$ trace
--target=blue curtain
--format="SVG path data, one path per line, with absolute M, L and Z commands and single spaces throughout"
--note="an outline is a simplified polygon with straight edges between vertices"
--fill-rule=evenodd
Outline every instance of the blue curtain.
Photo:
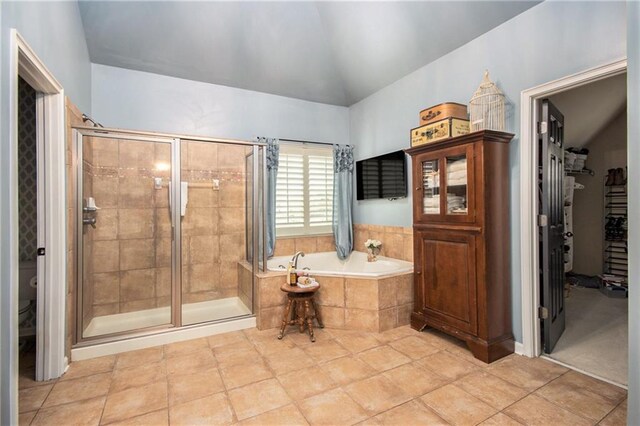
M 271 258 L 274 253 L 276 241 L 276 222 L 275 218 L 276 210 L 276 183 L 279 160 L 279 143 L 278 139 L 268 138 L 258 138 L 259 142 L 266 143 L 266 165 L 267 169 L 266 196 L 266 226 L 265 233 L 267 257 Z
M 333 149 L 334 169 L 333 204 L 333 231 L 338 258 L 345 260 L 353 250 L 352 200 L 353 194 L 353 170 L 354 166 L 353 151 L 353 147 L 348 145 L 334 145 Z

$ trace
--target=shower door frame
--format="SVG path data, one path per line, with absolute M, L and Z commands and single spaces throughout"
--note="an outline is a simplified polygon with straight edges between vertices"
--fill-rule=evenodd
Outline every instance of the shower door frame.
M 76 224 L 77 228 L 76 287 L 74 304 L 76 309 L 75 316 L 76 325 L 75 330 L 75 346 L 81 346 L 86 342 L 95 343 L 116 340 L 125 336 L 130 337 L 161 332 L 180 326 L 180 313 L 176 307 L 176 301 L 181 302 L 180 282 L 181 264 L 179 260 L 181 252 L 180 227 L 180 216 L 176 213 L 179 197 L 180 167 L 180 139 L 175 137 L 150 134 L 146 135 L 140 132 L 131 133 L 126 131 L 96 128 L 73 127 L 77 155 L 76 174 L 76 205 L 77 213 Z M 89 337 L 83 337 L 83 313 L 82 309 L 83 293 L 84 264 L 83 259 L 83 230 L 84 202 L 83 191 L 84 187 L 83 174 L 83 137 L 94 137 L 121 140 L 171 144 L 171 186 L 169 207 L 171 220 L 172 253 L 171 258 L 171 293 L 170 320 L 165 324 Z
M 75 316 L 74 339 L 73 348 L 82 348 L 98 344 L 116 342 L 122 340 L 196 328 L 243 318 L 255 317 L 256 306 L 255 297 L 256 275 L 260 269 L 259 253 L 263 253 L 263 268 L 266 269 L 265 239 L 260 237 L 261 226 L 266 220 L 265 210 L 258 205 L 266 200 L 266 190 L 264 186 L 266 175 L 266 143 L 217 138 L 105 128 L 73 126 L 77 162 L 76 166 L 77 186 L 75 191 L 77 212 L 76 223 L 77 231 L 76 279 L 74 296 Z M 168 324 L 90 337 L 82 337 L 82 316 L 83 238 L 82 227 L 83 211 L 82 140 L 83 136 L 93 137 L 145 141 L 150 142 L 171 143 L 172 148 L 171 165 L 171 198 L 170 209 L 172 228 L 172 247 L 171 320 Z M 258 169 L 260 161 L 254 161 L 251 188 L 252 192 L 254 225 L 252 231 L 254 254 L 252 260 L 252 303 L 250 315 L 234 317 L 187 325 L 182 325 L 182 236 L 180 208 L 181 160 L 181 143 L 187 141 L 239 145 L 251 147 L 255 160 L 260 158 L 263 170 Z M 259 190 L 262 183 L 262 195 Z M 262 250 L 259 249 L 262 241 Z

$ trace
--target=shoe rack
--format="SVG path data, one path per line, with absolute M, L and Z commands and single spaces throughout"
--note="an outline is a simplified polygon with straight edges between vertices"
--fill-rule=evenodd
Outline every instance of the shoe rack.
M 604 260 L 604 273 L 618 276 L 627 279 L 628 275 L 627 213 L 628 209 L 627 188 L 626 180 L 621 177 L 614 181 L 610 178 L 607 178 L 604 183 L 604 252 L 603 256 Z

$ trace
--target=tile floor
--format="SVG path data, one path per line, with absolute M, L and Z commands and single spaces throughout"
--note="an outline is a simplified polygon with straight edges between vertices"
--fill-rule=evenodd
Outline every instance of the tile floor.
M 19 396 L 21 425 L 123 424 L 150 425 L 214 424 L 269 425 L 283 424 L 372 425 L 473 425 L 518 425 L 624 425 L 626 420 L 626 391 L 541 359 L 530 359 L 513 355 L 488 366 L 476 360 L 456 341 L 434 331 L 419 333 L 406 326 L 382 333 L 351 332 L 336 330 L 318 330 L 316 343 L 311 343 L 307 336 L 291 330 L 282 341 L 276 339 L 276 330 L 261 332 L 253 329 L 73 363 L 67 373 L 57 381 L 37 383 L 32 380 L 34 364 L 22 363 Z

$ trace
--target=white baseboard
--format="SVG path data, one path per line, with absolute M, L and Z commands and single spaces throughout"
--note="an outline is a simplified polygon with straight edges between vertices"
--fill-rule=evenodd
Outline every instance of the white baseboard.
M 172 330 L 165 333 L 136 337 L 124 340 L 104 343 L 72 349 L 71 354 L 72 361 L 78 361 L 135 350 L 141 349 L 187 340 L 251 328 L 256 327 L 256 317 L 249 317 L 221 323 L 211 324 L 183 329 Z
M 514 347 L 514 352 L 519 355 L 524 355 L 524 344 L 516 341 Z

